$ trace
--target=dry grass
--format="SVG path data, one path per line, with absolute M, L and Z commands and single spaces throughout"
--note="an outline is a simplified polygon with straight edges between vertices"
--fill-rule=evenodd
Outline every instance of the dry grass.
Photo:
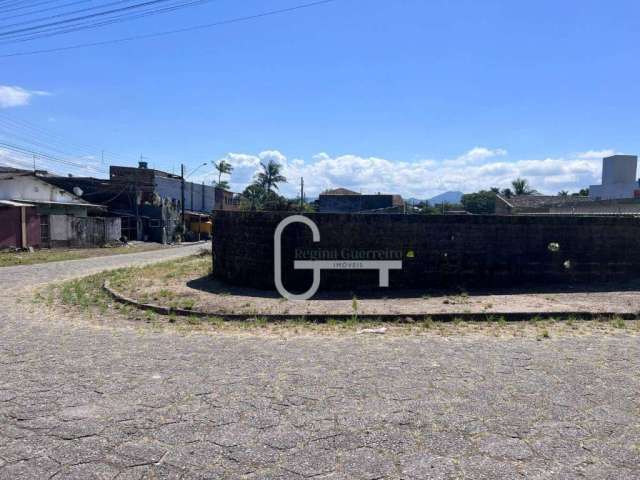
M 221 315 L 241 314 L 250 315 L 266 315 L 270 314 L 296 316 L 327 315 L 364 317 L 372 318 L 389 314 L 414 318 L 419 318 L 424 315 L 449 314 L 454 316 L 474 313 L 493 315 L 497 322 L 505 312 L 556 312 L 560 317 L 565 311 L 640 313 L 640 284 L 632 286 L 620 286 L 621 290 L 565 290 L 554 293 L 555 301 L 548 300 L 549 294 L 535 291 L 513 291 L 477 292 L 472 295 L 464 291 L 414 292 L 388 290 L 384 298 L 377 292 L 359 292 L 356 299 L 344 292 L 320 292 L 311 300 L 302 302 L 280 298 L 276 293 L 229 285 L 209 276 L 211 260 L 208 256 L 180 262 L 159 264 L 131 274 L 121 285 L 114 285 L 118 291 L 143 303 L 153 303 L 169 307 L 208 312 Z
M 485 336 L 504 339 L 518 337 L 524 337 L 542 341 L 552 341 L 556 338 L 566 336 L 627 334 L 640 335 L 640 320 L 626 321 L 620 318 L 586 321 L 575 318 L 562 321 L 533 318 L 529 321 L 519 322 L 507 322 L 501 315 L 484 322 L 468 322 L 459 318 L 451 322 L 437 322 L 428 317 L 402 322 L 367 321 L 357 317 L 358 300 L 354 298 L 354 314 L 346 320 L 329 318 L 324 322 L 311 322 L 302 316 L 281 322 L 269 322 L 264 317 L 256 316 L 244 321 L 225 321 L 219 317 L 200 318 L 187 316 L 161 315 L 115 302 L 100 288 L 107 278 L 113 287 L 130 295 L 128 288 L 143 287 L 146 292 L 153 285 L 155 293 L 146 300 L 183 307 L 189 299 L 180 298 L 170 289 L 162 288 L 163 284 L 177 276 L 206 275 L 211 267 L 209 253 L 143 267 L 129 268 L 104 273 L 47 287 L 38 291 L 34 298 L 35 309 L 46 305 L 48 311 L 57 311 L 63 316 L 110 325 L 132 325 L 160 330 L 172 330 L 180 333 L 243 334 L 285 337 L 307 335 L 337 336 L 352 335 L 363 329 L 386 327 L 386 336 Z

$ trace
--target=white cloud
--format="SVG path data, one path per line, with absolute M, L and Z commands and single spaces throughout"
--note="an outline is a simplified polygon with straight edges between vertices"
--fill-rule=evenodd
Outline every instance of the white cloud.
M 481 162 L 490 158 L 506 156 L 508 152 L 504 149 L 499 148 L 497 149 L 492 149 L 484 147 L 480 147 L 476 146 L 462 155 L 454 159 L 445 161 L 451 165 L 463 165 Z
M 315 196 L 325 189 L 343 187 L 366 193 L 384 192 L 389 193 L 399 193 L 406 197 L 427 198 L 447 190 L 457 190 L 471 192 L 492 187 L 507 188 L 513 179 L 520 176 L 528 179 L 532 186 L 543 193 L 554 194 L 563 189 L 574 191 L 600 182 L 601 168 L 601 159 L 615 150 L 596 150 L 552 158 L 508 160 L 504 158 L 507 154 L 506 150 L 498 148 L 475 147 L 460 155 L 447 159 L 423 159 L 412 162 L 351 154 L 335 156 L 322 152 L 312 156 L 310 160 L 296 159 L 289 160 L 283 153 L 276 150 L 263 151 L 256 155 L 231 153 L 223 158 L 236 166 L 230 181 L 234 191 L 242 191 L 260 168 L 259 162 L 274 159 L 283 165 L 283 172 L 290 182 L 281 186 L 282 193 L 289 196 L 296 196 L 300 177 L 305 178 L 305 191 L 311 196 Z
M 576 157 L 583 159 L 601 159 L 610 156 L 614 155 L 618 152 L 612 149 L 605 149 L 603 150 L 591 150 L 584 152 L 578 153 Z
M 0 85 L 0 108 L 7 108 L 27 105 L 34 96 L 38 96 L 49 95 L 49 92 L 28 90 L 17 86 L 12 86 Z

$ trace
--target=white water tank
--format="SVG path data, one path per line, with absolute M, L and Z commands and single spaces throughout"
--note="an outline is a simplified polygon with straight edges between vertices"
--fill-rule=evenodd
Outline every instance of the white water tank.
M 590 185 L 589 197 L 596 199 L 611 199 L 634 198 L 636 190 L 640 190 L 637 178 L 637 166 L 638 158 L 634 155 L 614 155 L 603 159 L 602 178 L 602 185 Z
M 614 155 L 603 159 L 602 182 L 603 185 L 608 185 L 618 183 L 632 183 L 636 181 L 637 163 L 638 159 L 637 156 L 629 155 Z

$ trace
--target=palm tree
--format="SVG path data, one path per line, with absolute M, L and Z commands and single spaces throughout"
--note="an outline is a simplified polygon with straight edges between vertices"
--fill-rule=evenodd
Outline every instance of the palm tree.
M 225 190 L 230 190 L 230 186 L 228 181 L 218 181 L 215 185 L 215 187 Z
M 282 165 L 273 160 L 269 160 L 268 164 L 261 163 L 262 171 L 257 174 L 257 182 L 265 188 L 267 194 L 271 193 L 271 188 L 278 189 L 278 183 L 285 182 L 288 180 L 281 173 Z
M 518 196 L 523 195 L 530 195 L 538 193 L 536 190 L 531 188 L 528 181 L 525 179 L 519 177 L 511 182 L 512 183 L 514 194 Z
M 569 196 L 569 192 L 566 190 L 561 190 L 558 194 L 558 196 L 565 197 Z
M 221 176 L 224 174 L 231 174 L 233 170 L 233 166 L 228 162 L 224 160 L 220 160 L 219 162 L 213 164 L 215 169 L 218 173 L 218 180 L 217 185 L 221 188 L 225 188 L 221 186 Z
M 246 209 L 252 210 L 256 210 L 261 209 L 263 203 L 265 199 L 265 191 L 263 187 L 258 184 L 254 183 L 247 186 L 244 191 L 242 195 L 243 199 L 243 206 L 246 206 Z

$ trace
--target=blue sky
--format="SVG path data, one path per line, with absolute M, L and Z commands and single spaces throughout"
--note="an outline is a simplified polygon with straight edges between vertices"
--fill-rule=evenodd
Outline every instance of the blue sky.
M 523 174 L 541 191 L 573 190 L 599 180 L 601 155 L 617 152 L 636 154 L 640 149 L 640 61 L 640 5 L 631 1 L 578 1 L 550 2 L 409 0 L 397 1 L 339 0 L 319 7 L 212 29 L 122 44 L 22 57 L 0 58 L 0 86 L 0 114 L 57 132 L 70 142 L 88 144 L 97 156 L 103 148 L 132 163 L 142 153 L 155 168 L 170 170 L 182 162 L 192 166 L 226 157 L 237 166 L 231 186 L 242 189 L 260 161 L 273 157 L 284 163 L 294 185 L 303 174 L 311 194 L 331 186 L 344 186 L 364 191 L 389 191 L 422 198 L 450 189 L 466 191 L 507 185 L 512 177 Z M 114 38 L 216 21 L 301 4 L 305 0 L 218 0 L 182 12 L 34 42 L 0 47 L 0 54 Z M 282 191 L 292 194 L 293 184 Z

